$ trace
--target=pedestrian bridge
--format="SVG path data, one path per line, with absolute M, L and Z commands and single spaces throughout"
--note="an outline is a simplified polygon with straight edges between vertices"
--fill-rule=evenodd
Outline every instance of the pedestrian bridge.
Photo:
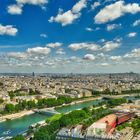
M 61 114 L 58 112 L 53 108 L 44 108 L 42 109 L 35 109 L 34 112 L 44 114 L 48 114 L 52 115 L 57 114 Z

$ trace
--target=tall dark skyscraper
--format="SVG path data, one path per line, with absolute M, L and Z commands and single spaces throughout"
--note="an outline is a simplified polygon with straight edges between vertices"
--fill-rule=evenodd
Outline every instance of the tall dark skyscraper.
M 35 75 L 34 71 L 32 74 L 33 78 Z

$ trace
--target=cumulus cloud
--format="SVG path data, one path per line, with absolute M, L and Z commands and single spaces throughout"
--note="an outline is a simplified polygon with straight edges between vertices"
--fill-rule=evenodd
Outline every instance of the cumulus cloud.
M 56 17 L 51 16 L 49 20 L 50 24 L 52 22 L 57 22 L 62 24 L 62 26 L 67 26 L 65 25 L 71 24 L 77 19 L 81 16 L 81 13 L 80 13 L 83 8 L 85 8 L 87 3 L 86 0 L 80 0 L 79 2 L 75 4 L 71 10 L 67 10 L 69 11 L 63 13 L 62 9 L 61 12 L 60 10 Z
M 8 13 L 13 15 L 18 14 L 18 15 L 22 14 L 22 5 L 17 5 L 16 4 L 8 6 Z
M 4 35 L 15 36 L 17 34 L 18 30 L 17 28 L 13 27 L 13 25 L 7 25 L 5 26 L 0 24 L 0 35 Z
M 46 46 L 50 48 L 55 48 L 59 47 L 63 45 L 63 43 L 57 42 L 53 43 L 46 44 Z
M 81 0 L 75 4 L 72 9 L 72 12 L 75 13 L 79 13 L 82 9 L 86 7 L 86 0 Z
M 95 19 L 95 23 L 99 24 L 104 23 L 115 20 L 116 19 L 126 14 L 127 13 L 134 14 L 138 12 L 140 12 L 140 8 L 139 4 L 135 3 L 125 4 L 126 3 L 122 0 L 120 1 L 118 1 L 112 4 L 108 5 L 104 8 L 100 10 L 98 14 L 96 15 L 94 19 Z
M 113 49 L 119 48 L 121 44 L 119 42 L 107 41 L 109 42 L 105 42 L 104 47 L 103 45 L 102 50 L 107 52 L 110 51 L 115 50 Z
M 50 24 L 52 22 L 57 22 L 62 24 L 62 26 L 69 25 L 67 24 L 72 24 L 74 20 L 79 18 L 80 17 L 80 13 L 76 14 L 73 14 L 71 10 L 68 11 L 62 14 L 59 14 L 55 17 L 52 16 L 49 20 Z
M 86 27 L 85 30 L 91 32 L 93 31 L 93 29 L 88 27 Z
M 29 48 L 27 49 L 27 53 L 32 54 L 44 55 L 48 55 L 51 51 L 51 49 L 46 47 L 37 47 L 33 48 Z
M 11 58 L 15 58 L 17 60 L 21 60 L 25 59 L 23 60 L 27 59 L 25 60 L 30 61 L 42 62 L 47 58 L 48 58 L 49 53 L 50 55 L 51 49 L 51 48 L 44 46 L 46 47 L 38 46 L 37 47 L 29 48 L 24 52 L 13 52 L 7 53 L 7 56 Z
M 124 39 L 121 37 L 117 37 L 113 39 L 115 40 L 113 41 L 120 42 Z
M 56 52 L 56 54 L 63 55 L 67 53 L 61 48 L 59 48 Z
M 94 43 L 72 43 L 74 44 L 70 44 L 68 47 L 75 51 L 82 49 L 91 50 L 92 51 L 96 51 L 100 49 L 100 46 Z
M 136 36 L 138 34 L 136 32 L 132 32 L 127 35 L 127 36 L 131 38 Z
M 110 59 L 114 61 L 117 61 L 121 60 L 121 56 L 111 56 Z
M 73 43 L 68 46 L 68 47 L 74 51 L 76 51 L 84 49 L 90 51 L 102 51 L 100 52 L 104 51 L 102 52 L 108 52 L 120 47 L 121 46 L 121 42 L 113 41 L 106 41 L 108 42 L 103 42 L 102 41 L 103 45 L 101 45 L 93 43 L 89 43 L 85 42 L 81 43 Z
M 124 57 L 125 58 L 140 58 L 140 48 L 136 48 L 138 49 L 134 49 L 130 52 L 125 54 Z
M 107 54 L 102 53 L 96 54 L 98 53 L 92 54 L 93 53 L 88 53 L 83 56 L 83 58 L 75 57 L 77 56 L 67 57 L 61 57 L 58 55 L 55 56 L 57 57 L 48 57 L 47 53 L 43 53 L 42 55 L 42 51 L 44 51 L 45 47 L 33 47 L 35 48 L 30 48 L 25 51 L 27 52 L 14 52 L 8 53 L 5 57 L 0 55 L 0 57 L 3 60 L 0 64 L 8 66 L 10 65 L 13 66 L 14 64 L 15 68 L 17 65 L 18 67 L 27 66 L 33 67 L 34 66 L 40 66 L 45 68 L 47 65 L 49 69 L 51 67 L 49 66 L 54 67 L 56 69 L 68 67 L 68 69 L 72 67 L 73 68 L 77 68 L 81 66 L 81 68 L 85 67 L 90 68 L 95 65 L 101 67 L 99 66 L 105 67 L 118 66 L 126 64 L 129 65 L 134 64 L 132 65 L 138 66 L 140 57 L 140 48 L 134 49 L 130 52 L 126 53 L 125 55 L 119 56 L 111 56 Z M 59 51 L 63 51 L 64 50 L 60 48 L 55 52 Z M 98 68 L 97 71 L 99 70 Z
M 110 31 L 121 27 L 121 24 L 108 24 L 106 29 L 108 30 L 106 31 Z
M 12 52 L 8 53 L 8 56 L 14 58 L 22 59 L 26 59 L 27 58 L 27 54 L 26 53 L 18 52 Z
M 46 53 L 42 53 L 41 50 L 36 50 L 38 51 L 34 50 L 38 47 L 33 48 L 35 49 L 31 48 L 26 50 L 26 52 L 13 52 L 7 53 L 6 58 L 7 56 L 7 61 L 6 59 L 7 63 L 11 64 L 9 65 L 20 66 L 30 66 L 28 65 L 33 66 L 44 66 L 46 62 L 46 60 L 47 62 L 49 58 L 46 51 L 47 50 L 44 50 Z
M 48 0 L 16 0 L 18 4 L 26 4 L 39 5 L 43 5 L 48 3 Z
M 133 24 L 134 27 L 140 25 L 140 20 L 136 20 Z
M 95 60 L 95 56 L 92 54 L 86 54 L 83 58 L 83 59 L 88 60 Z
M 91 8 L 92 10 L 101 5 L 102 4 L 98 1 L 96 2 L 94 2 L 91 6 Z
M 48 3 L 48 0 L 16 0 L 17 3 L 12 5 L 8 6 L 8 13 L 14 15 L 18 15 L 22 14 L 23 9 L 22 11 L 22 9 L 25 4 L 36 5 L 38 5 L 42 7 L 42 10 L 44 8 L 43 5 Z
M 41 36 L 39 37 L 46 38 L 47 38 L 47 35 L 43 33 L 39 35 Z

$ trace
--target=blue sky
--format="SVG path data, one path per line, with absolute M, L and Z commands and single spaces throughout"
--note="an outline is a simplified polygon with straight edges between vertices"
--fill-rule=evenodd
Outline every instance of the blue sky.
M 0 2 L 0 72 L 51 72 L 72 73 L 70 72 L 76 73 L 119 72 L 128 72 L 130 71 L 139 72 L 140 66 L 140 4 L 139 0 L 5 0 Z

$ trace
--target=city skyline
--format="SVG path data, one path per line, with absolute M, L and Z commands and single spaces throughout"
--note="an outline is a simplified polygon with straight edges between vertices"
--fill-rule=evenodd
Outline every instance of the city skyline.
M 140 66 L 140 45 L 139 41 L 140 37 L 140 5 L 138 0 L 118 0 L 120 1 L 112 0 L 76 0 L 78 1 L 70 0 L 58 0 L 60 1 L 52 0 L 7 0 L 0 2 L 0 68 L 0 72 L 21 72 L 30 73 L 34 71 L 36 73 L 76 73 L 98 73 L 131 72 L 129 71 L 139 72 Z

